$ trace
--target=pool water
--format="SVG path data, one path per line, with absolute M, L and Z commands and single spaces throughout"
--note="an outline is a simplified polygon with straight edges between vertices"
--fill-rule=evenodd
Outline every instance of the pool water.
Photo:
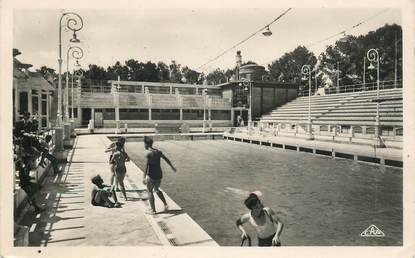
M 285 225 L 281 238 L 283 246 L 315 246 L 392 245 L 402 245 L 402 170 L 360 163 L 351 160 L 333 159 L 328 157 L 237 142 L 221 140 L 202 140 L 198 141 L 161 141 L 155 143 L 155 147 L 161 149 L 177 168 L 177 173 L 173 172 L 164 161 L 162 165 L 164 176 L 161 188 L 174 200 L 221 246 L 238 246 L 240 242 L 240 232 L 234 223 L 240 216 L 248 211 L 242 203 L 249 191 L 260 190 L 263 194 L 263 203 L 274 210 Z M 145 165 L 143 142 L 127 142 L 126 148 L 133 161 L 143 170 Z M 373 224 L 385 233 L 385 237 L 367 238 L 360 236 L 361 232 Z M 253 240 L 257 238 L 248 225 L 248 230 Z

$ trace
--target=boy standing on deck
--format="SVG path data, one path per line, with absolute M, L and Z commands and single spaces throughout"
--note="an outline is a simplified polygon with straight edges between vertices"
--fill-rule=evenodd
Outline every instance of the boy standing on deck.
M 168 208 L 167 203 L 163 194 L 159 188 L 161 183 L 162 177 L 162 172 L 160 164 L 160 159 L 163 158 L 167 162 L 174 172 L 176 172 L 176 168 L 172 164 L 170 161 L 160 150 L 153 148 L 153 140 L 145 135 L 144 139 L 145 149 L 148 150 L 146 156 L 147 162 L 145 170 L 143 177 L 143 183 L 147 185 L 147 187 L 151 209 L 148 213 L 152 215 L 156 213 L 155 207 L 155 203 L 153 191 L 157 192 L 156 193 L 163 203 L 166 211 Z

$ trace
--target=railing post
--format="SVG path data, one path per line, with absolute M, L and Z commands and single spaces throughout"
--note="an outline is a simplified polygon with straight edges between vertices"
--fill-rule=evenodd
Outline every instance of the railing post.
M 298 123 L 295 123 L 295 137 L 298 133 Z

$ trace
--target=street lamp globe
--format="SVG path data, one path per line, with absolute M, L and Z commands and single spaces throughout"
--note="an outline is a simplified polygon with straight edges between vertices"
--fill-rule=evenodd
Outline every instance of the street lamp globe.
M 269 28 L 269 26 L 266 26 L 266 27 L 262 32 L 263 35 L 266 36 L 271 36 L 272 34 L 272 33 Z
M 73 36 L 70 40 L 71 43 L 80 43 L 80 41 L 77 37 L 76 32 L 75 33 L 74 31 Z

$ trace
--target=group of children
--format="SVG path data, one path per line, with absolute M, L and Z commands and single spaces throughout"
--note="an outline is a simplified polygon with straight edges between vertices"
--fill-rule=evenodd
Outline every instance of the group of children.
M 94 185 L 91 195 L 91 204 L 96 206 L 113 207 L 121 207 L 116 195 L 116 190 L 120 190 L 122 193 L 124 198 L 127 202 L 127 197 L 124 183 L 124 179 L 126 174 L 126 169 L 125 162 L 131 161 L 124 148 L 125 144 L 125 137 L 121 137 L 114 143 L 113 143 L 107 148 L 105 152 L 110 152 L 110 160 L 109 158 L 111 177 L 110 182 L 112 186 L 105 185 L 100 175 L 94 176 L 91 180 Z M 163 159 L 168 163 L 174 172 L 177 171 L 169 159 L 159 150 L 153 147 L 153 140 L 149 137 L 145 136 L 144 139 L 144 146 L 147 151 L 146 156 L 147 161 L 145 170 L 143 176 L 143 182 L 147 187 L 149 203 L 151 208 L 148 213 L 152 215 L 156 213 L 154 196 L 153 192 L 156 192 L 157 195 L 163 203 L 166 211 L 168 209 L 168 205 L 164 196 L 160 189 L 159 190 L 163 174 L 161 168 L 160 160 Z M 119 186 L 120 189 L 116 188 Z M 112 196 L 113 202 L 111 199 Z
M 249 194 L 249 196 L 245 199 L 244 204 L 250 211 L 239 218 L 236 222 L 236 226 L 240 229 L 242 233 L 241 237 L 243 242 L 247 240 L 251 241 L 249 236 L 242 225 L 249 222 L 255 230 L 258 240 L 258 246 L 281 246 L 280 236 L 283 228 L 283 224 L 274 211 L 270 208 L 263 205 L 260 199 L 262 194 L 258 191 Z M 124 183 L 123 181 L 125 177 L 126 171 L 125 162 L 130 160 L 128 155 L 125 151 L 125 137 L 120 137 L 117 142 L 112 144 L 107 148 L 106 152 L 111 152 L 110 158 L 111 174 L 111 186 L 105 185 L 100 175 L 93 177 L 91 181 L 95 185 L 92 191 L 91 201 L 92 205 L 108 207 L 108 208 L 121 207 L 121 204 L 117 201 L 116 186 L 119 184 L 125 200 L 127 199 Z M 175 173 L 176 169 L 167 157 L 159 150 L 153 147 L 153 140 L 148 137 L 144 137 L 144 143 L 145 149 L 147 150 L 146 157 L 147 161 L 145 170 L 143 176 L 143 182 L 147 187 L 149 203 L 151 208 L 148 213 L 154 215 L 156 212 L 153 192 L 155 192 L 163 203 L 166 211 L 169 208 L 163 194 L 159 189 L 163 175 L 159 161 L 163 158 Z
M 58 161 L 50 152 L 50 143 L 53 137 L 49 134 L 43 137 L 43 133 L 39 128 L 38 120 L 31 118 L 31 114 L 28 112 L 24 112 L 22 119 L 14 123 L 13 134 L 13 145 L 15 169 L 19 175 L 19 186 L 27 195 L 29 204 L 33 206 L 36 212 L 42 212 L 44 209 L 37 204 L 36 198 L 39 194 L 40 187 L 37 182 L 33 182 L 30 172 L 33 169 L 37 169 L 38 166 L 45 167 L 45 159 L 48 159 L 51 163 L 55 175 L 61 172 L 59 168 Z

